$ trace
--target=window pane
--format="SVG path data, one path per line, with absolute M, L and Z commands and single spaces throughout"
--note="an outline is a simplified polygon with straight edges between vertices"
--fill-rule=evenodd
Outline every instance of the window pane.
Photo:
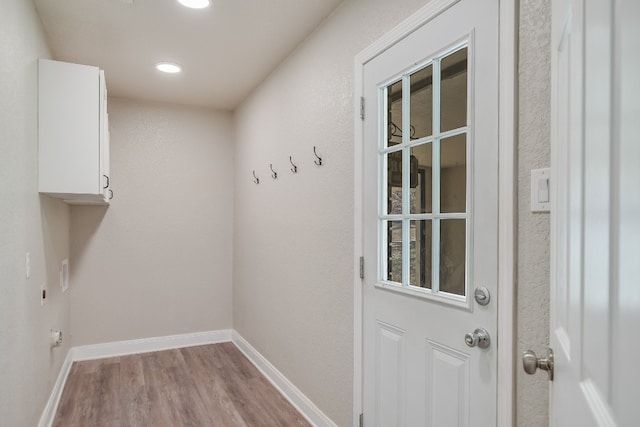
M 418 221 L 410 221 L 410 264 L 411 268 L 410 275 L 410 285 L 425 288 L 431 289 L 432 267 L 432 221 L 428 220 L 420 220 Z
M 442 213 L 465 213 L 466 211 L 466 134 L 463 134 L 441 140 L 441 160 L 440 191 L 441 195 L 440 206 Z
M 402 80 L 392 84 L 387 87 L 387 109 L 388 107 L 387 116 L 387 146 L 393 146 L 402 143 L 402 101 L 403 97 L 402 92 Z
M 465 281 L 466 259 L 465 253 L 466 241 L 466 221 L 458 219 L 440 220 L 440 270 L 439 274 L 440 280 L 440 291 L 460 295 L 465 295 Z
M 402 221 L 387 221 L 386 227 L 387 235 L 387 271 L 386 280 L 402 283 Z
M 432 143 L 427 143 L 410 148 L 411 157 L 411 179 L 410 177 L 411 190 L 410 213 L 414 214 L 427 213 L 432 213 Z
M 412 74 L 410 77 L 411 96 L 410 101 L 410 109 L 411 139 L 417 139 L 432 135 L 432 79 L 433 75 L 432 70 L 432 65 L 429 66 Z
M 402 214 L 402 151 L 387 154 L 387 214 Z
M 441 60 L 441 132 L 466 126 L 467 122 L 467 47 L 449 55 Z

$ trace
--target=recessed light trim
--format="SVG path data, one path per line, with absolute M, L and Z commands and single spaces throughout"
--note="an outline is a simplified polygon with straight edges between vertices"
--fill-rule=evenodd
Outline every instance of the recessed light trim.
M 178 0 L 179 3 L 186 7 L 192 8 L 195 9 L 200 9 L 208 7 L 210 4 L 210 0 Z
M 182 71 L 182 67 L 178 64 L 169 62 L 160 62 L 156 64 L 156 69 L 162 72 L 172 74 L 179 73 Z

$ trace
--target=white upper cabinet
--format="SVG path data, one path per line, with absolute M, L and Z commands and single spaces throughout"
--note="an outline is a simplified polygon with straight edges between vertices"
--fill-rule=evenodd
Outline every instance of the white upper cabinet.
M 109 167 L 109 135 L 107 105 L 107 96 L 104 72 L 96 67 L 39 59 L 39 192 L 59 198 L 70 204 L 96 204 L 107 205 L 112 196 Z

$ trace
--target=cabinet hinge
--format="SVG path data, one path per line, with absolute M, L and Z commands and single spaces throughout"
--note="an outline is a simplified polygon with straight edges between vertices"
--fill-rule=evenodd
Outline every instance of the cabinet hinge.
M 364 257 L 361 256 L 359 260 L 359 265 L 360 271 L 359 271 L 361 280 L 362 279 L 364 279 Z
M 359 416 L 359 427 L 364 427 L 363 420 L 363 414 L 362 412 Z
M 364 120 L 365 116 L 365 101 L 364 97 L 360 97 L 360 114 L 361 120 Z

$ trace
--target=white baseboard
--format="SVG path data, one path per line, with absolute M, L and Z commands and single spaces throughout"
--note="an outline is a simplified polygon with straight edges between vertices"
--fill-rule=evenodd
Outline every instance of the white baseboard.
M 49 427 L 52 425 L 63 390 L 73 362 L 72 354 L 71 350 L 69 350 L 62 365 L 58 376 L 52 390 L 49 398 L 39 421 L 38 427 Z
M 229 328 L 228 330 L 211 331 L 177 335 L 106 343 L 73 347 L 70 351 L 73 353 L 73 361 L 80 361 L 135 354 L 179 348 L 201 345 L 211 344 L 231 341 L 232 332 Z
M 238 333 L 234 330 L 232 333 L 232 341 L 240 350 L 288 401 L 315 427 L 337 427 L 335 423 L 328 417 L 309 399 L 297 388 L 279 371 Z
M 335 423 L 318 408 L 281 373 L 237 332 L 230 330 L 223 330 L 115 342 L 74 347 L 69 350 L 37 427 L 48 427 L 52 425 L 63 390 L 73 362 L 135 354 L 231 341 L 293 406 L 315 427 L 337 427 Z

